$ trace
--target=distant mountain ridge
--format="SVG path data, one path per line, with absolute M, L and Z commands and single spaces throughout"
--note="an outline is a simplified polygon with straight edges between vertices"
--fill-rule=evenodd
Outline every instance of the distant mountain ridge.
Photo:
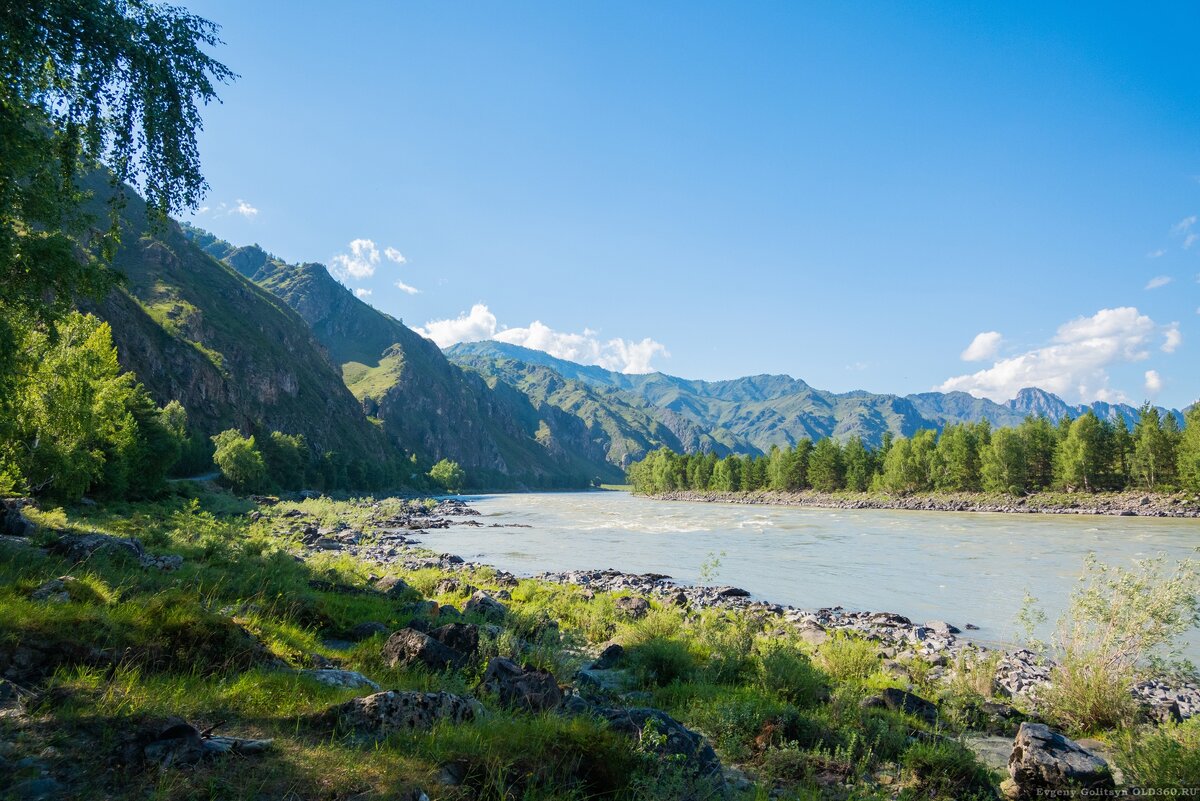
M 987 420 L 997 427 L 1018 425 L 1027 415 L 1044 415 L 1055 422 L 1093 410 L 1098 416 L 1132 426 L 1138 418 L 1138 409 L 1126 404 L 1069 404 L 1054 394 L 1035 388 L 1024 389 L 1004 404 L 958 392 L 930 392 L 901 396 L 857 391 L 836 393 L 815 389 L 802 380 L 783 375 L 760 375 L 721 381 L 690 380 L 659 373 L 630 375 L 559 359 L 543 352 L 493 340 L 453 345 L 445 351 L 452 361 L 486 372 L 488 365 L 527 364 L 549 369 L 578 382 L 623 393 L 627 403 L 638 403 L 679 415 L 731 451 L 746 454 L 766 453 L 773 445 L 790 446 L 802 437 L 817 438 L 830 436 L 843 441 L 857 435 L 870 445 L 877 445 L 885 432 L 907 437 L 924 428 L 941 429 L 950 424 Z M 1161 409 L 1174 416 L 1182 423 L 1181 411 Z M 703 442 L 690 449 L 708 449 Z M 510 365 L 498 372 L 512 374 Z

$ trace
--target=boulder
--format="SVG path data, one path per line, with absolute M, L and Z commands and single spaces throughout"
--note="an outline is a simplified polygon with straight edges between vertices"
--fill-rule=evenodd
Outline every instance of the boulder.
M 104 534 L 90 533 L 75 535 L 64 535 L 49 547 L 51 551 L 77 561 L 82 561 L 98 553 L 111 554 L 123 554 L 139 560 L 145 553 L 140 541 L 135 538 L 122 538 Z
M 809 620 L 805 620 L 798 625 L 796 630 L 798 636 L 801 641 L 814 646 L 819 646 L 825 643 L 829 639 L 829 635 L 823 627 L 815 621 Z
M 346 633 L 346 637 L 353 642 L 359 642 L 370 638 L 378 634 L 386 634 L 390 630 L 388 626 L 380 622 L 372 621 L 367 621 L 356 625 Z
M 24 508 L 32 504 L 29 499 L 21 498 L 0 500 L 0 534 L 21 537 L 30 537 L 37 533 L 37 525 L 31 521 L 24 512 Z
M 193 765 L 202 761 L 230 755 L 249 755 L 262 753 L 271 746 L 272 740 L 257 740 L 212 735 L 211 730 L 201 730 L 190 724 L 181 721 L 168 726 L 150 737 L 142 737 L 140 755 L 144 762 L 162 767 Z
M 382 651 L 385 662 L 391 667 L 399 665 L 418 665 L 434 671 L 461 668 L 466 662 L 465 656 L 426 634 L 411 628 L 405 628 L 393 633 L 386 642 Z
M 931 725 L 936 724 L 939 714 L 937 706 L 929 701 L 906 691 L 895 688 L 886 688 L 877 696 L 888 709 L 917 717 Z
M 449 623 L 428 632 L 428 636 L 455 651 L 466 656 L 472 656 L 478 651 L 479 643 L 479 626 L 467 623 Z
M 1020 725 L 1007 766 L 1016 792 L 1011 795 L 1018 798 L 1070 797 L 1071 790 L 1114 790 L 1115 786 L 1111 771 L 1106 761 L 1044 724 L 1026 722 Z
M 645 616 L 650 610 L 650 603 L 645 599 L 638 596 L 626 596 L 615 599 L 615 605 L 617 609 L 630 617 L 634 619 L 639 619 Z
M 508 609 L 501 603 L 482 591 L 475 591 L 463 607 L 463 613 L 476 615 L 493 622 L 501 622 L 507 615 Z
M 366 687 L 377 691 L 381 689 L 377 683 L 357 671 L 353 671 L 330 668 L 299 670 L 301 675 L 305 676 L 327 686 L 339 688 L 357 689 Z
M 527 666 L 523 667 L 506 658 L 496 656 L 489 663 L 480 686 L 483 691 L 495 694 L 502 705 L 538 712 L 554 709 L 563 701 L 563 695 L 553 675 L 548 672 Z
M 607 708 L 595 710 L 595 715 L 607 721 L 613 730 L 634 739 L 650 748 L 661 758 L 678 762 L 688 772 L 703 778 L 709 778 L 716 782 L 722 778 L 722 764 L 710 744 L 699 734 L 685 727 L 663 711 L 650 708 Z M 648 743 L 642 739 L 648 728 L 653 729 L 660 738 Z
M 406 581 L 394 576 L 386 576 L 378 581 L 375 585 L 375 589 L 390 598 L 401 599 L 409 599 L 420 596 Z
M 619 644 L 614 643 L 607 646 L 600 654 L 591 667 L 592 670 L 607 670 L 616 667 L 624 657 L 625 653 L 624 648 Z
M 48 580 L 31 592 L 29 596 L 30 600 L 54 603 L 65 603 L 71 601 L 71 596 L 68 590 L 68 584 L 77 581 L 73 576 L 63 576 L 55 579 Z
M 387 691 L 349 700 L 320 714 L 316 722 L 343 731 L 349 731 L 382 739 L 394 733 L 429 729 L 437 723 L 444 720 L 459 723 L 470 721 L 482 715 L 482 707 L 476 699 L 444 692 L 417 692 Z

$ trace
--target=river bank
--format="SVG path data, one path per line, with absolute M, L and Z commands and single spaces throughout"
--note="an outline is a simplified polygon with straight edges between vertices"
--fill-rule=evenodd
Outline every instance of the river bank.
M 919 494 L 899 496 L 882 493 L 823 493 L 811 490 L 796 492 L 757 491 L 749 493 L 681 490 L 644 497 L 661 500 L 784 506 L 830 509 L 871 509 L 909 511 L 984 512 L 994 513 L 1126 516 L 1169 518 L 1200 518 L 1200 499 L 1188 494 L 1158 494 L 1134 492 L 1116 493 L 1037 493 L 1022 497 L 984 493 Z

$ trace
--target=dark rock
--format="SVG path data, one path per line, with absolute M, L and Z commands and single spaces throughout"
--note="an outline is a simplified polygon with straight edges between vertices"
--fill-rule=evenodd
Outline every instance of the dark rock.
M 699 734 L 688 729 L 663 711 L 649 708 L 611 709 L 597 709 L 595 715 L 608 722 L 613 730 L 651 747 L 661 758 L 679 761 L 686 771 L 700 777 L 719 781 L 722 774 L 721 762 L 709 743 Z M 649 725 L 664 739 L 661 743 L 646 743 L 642 738 Z
M 419 593 L 406 582 L 404 580 L 394 576 L 386 576 L 375 584 L 375 589 L 390 598 L 401 599 L 409 599 L 419 597 Z
M 466 663 L 465 656 L 426 634 L 409 627 L 397 631 L 390 636 L 383 648 L 382 653 L 386 663 L 391 667 L 399 665 L 418 665 L 434 671 L 460 668 Z
M 1086 750 L 1065 736 L 1050 729 L 1044 724 L 1022 723 L 1016 737 L 1008 765 L 1010 775 L 1017 789 L 1017 798 L 1060 797 L 1072 790 L 1114 790 L 1115 786 L 1107 761 Z
M 605 670 L 614 668 L 618 666 L 625 654 L 624 648 L 620 644 L 613 643 L 605 648 L 600 654 L 591 667 L 592 670 Z
M 55 603 L 66 603 L 72 599 L 67 585 L 77 581 L 73 576 L 63 576 L 45 582 L 30 593 L 29 599 L 35 601 L 41 601 Z
M 726 587 L 719 589 L 716 593 L 718 597 L 725 598 L 741 598 L 748 597 L 752 594 L 745 589 L 734 587 Z
M 477 625 L 466 623 L 450 623 L 429 631 L 428 636 L 455 651 L 466 656 L 472 656 L 478 651 L 479 643 L 479 629 Z
M 219 736 L 213 736 L 210 729 L 203 731 L 190 724 L 180 721 L 168 726 L 149 738 L 141 738 L 141 756 L 145 763 L 162 767 L 194 765 L 199 762 L 229 755 L 249 755 L 262 753 L 271 746 L 272 740 L 258 740 Z
M 466 614 L 479 616 L 492 622 L 501 622 L 507 615 L 507 608 L 498 601 L 481 591 L 476 591 L 466 603 L 463 610 Z
M 496 657 L 490 661 L 481 683 L 481 689 L 497 696 L 500 702 L 506 706 L 519 708 L 537 712 L 554 709 L 562 702 L 563 695 L 553 675 L 547 671 L 521 666 L 504 657 Z
M 470 721 L 482 715 L 482 706 L 473 698 L 442 692 L 431 693 L 387 691 L 349 700 L 326 711 L 315 719 L 319 725 L 329 726 L 340 731 L 350 731 L 383 739 L 394 732 L 423 731 L 444 720 L 459 723 Z
M 887 688 L 877 695 L 867 699 L 863 702 L 863 706 L 883 706 L 889 709 L 919 718 L 931 725 L 936 724 L 939 714 L 936 705 L 914 694 L 895 688 Z
M 347 639 L 356 642 L 368 639 L 379 634 L 385 634 L 389 632 L 390 628 L 381 622 L 371 621 L 367 621 L 356 625 L 347 632 Z
M 139 560 L 144 554 L 144 549 L 140 541 L 135 538 L 121 538 L 99 533 L 76 535 L 64 535 L 49 547 L 52 552 L 77 561 L 82 561 L 100 552 L 107 554 L 123 554 Z
M 650 610 L 650 604 L 646 599 L 636 596 L 626 596 L 615 599 L 615 605 L 617 609 L 634 619 L 639 619 L 645 616 Z
M 24 511 L 25 507 L 33 505 L 31 500 L 23 498 L 0 499 L 0 534 L 19 537 L 30 537 L 36 534 L 37 526 L 27 516 Z

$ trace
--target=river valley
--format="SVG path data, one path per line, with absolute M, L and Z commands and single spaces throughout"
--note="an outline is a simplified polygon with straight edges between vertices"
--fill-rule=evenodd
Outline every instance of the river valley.
M 727 584 L 745 588 L 756 597 L 801 608 L 843 606 L 849 609 L 896 611 L 915 620 L 938 619 L 980 627 L 970 637 L 981 642 L 1010 643 L 1018 638 L 1015 620 L 1027 592 L 1038 599 L 1049 620 L 1038 633 L 1045 637 L 1067 602 L 1089 551 L 1108 563 L 1125 565 L 1163 552 L 1171 561 L 1193 556 L 1200 541 L 1200 524 L 1195 520 L 866 510 L 834 510 L 652 500 L 618 492 L 485 495 L 467 498 L 485 527 L 460 526 L 428 532 L 423 545 L 518 573 L 597 568 L 668 574 L 677 581 Z M 1200 634 L 1191 632 L 1187 655 L 1200 662 Z

